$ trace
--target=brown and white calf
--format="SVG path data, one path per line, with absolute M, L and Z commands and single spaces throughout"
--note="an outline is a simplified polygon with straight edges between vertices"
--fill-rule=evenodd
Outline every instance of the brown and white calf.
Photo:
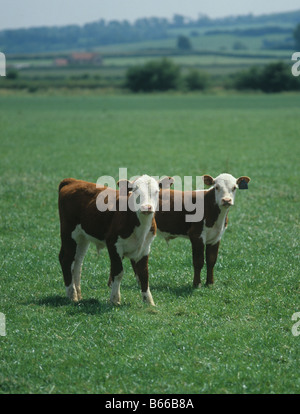
M 115 304 L 120 304 L 120 285 L 123 274 L 123 268 L 122 261 L 124 256 L 130 258 L 140 282 L 143 300 L 154 305 L 148 282 L 148 258 L 151 244 L 156 234 L 156 227 L 154 215 L 158 203 L 159 187 L 163 181 L 158 182 L 151 177 L 144 175 L 132 182 L 126 180 L 125 193 L 106 187 L 98 187 L 96 184 L 71 178 L 65 179 L 59 184 L 59 206 L 61 237 L 61 247 L 59 258 L 64 278 L 67 296 L 74 301 L 81 300 L 81 291 L 80 284 L 82 264 L 90 242 L 96 243 L 98 251 L 105 247 L 108 249 L 111 264 L 110 277 L 112 281 L 111 302 Z M 109 204 L 108 200 L 115 200 L 114 209 Z M 109 208 L 102 210 L 98 208 L 101 203 Z
M 194 272 L 193 286 L 198 287 L 201 283 L 200 274 L 206 257 L 207 273 L 207 278 L 206 282 L 208 285 L 214 283 L 213 269 L 217 259 L 220 241 L 228 223 L 228 215 L 229 207 L 234 205 L 235 196 L 237 188 L 246 188 L 250 178 L 245 176 L 236 178 L 229 174 L 222 174 L 215 178 L 215 179 L 208 175 L 203 176 L 204 183 L 212 188 L 205 190 L 200 190 L 204 199 L 204 214 L 202 220 L 195 222 L 187 222 L 185 217 L 193 212 L 187 211 L 184 204 L 184 192 L 174 190 L 162 189 L 160 193 L 159 208 L 155 215 L 157 227 L 157 234 L 167 240 L 173 239 L 177 237 L 184 237 L 190 239 L 192 246 L 192 252 Z M 162 205 L 164 200 L 170 200 L 170 211 L 163 211 Z M 175 211 L 174 207 L 175 202 L 181 204 L 181 211 Z M 196 204 L 196 191 L 193 191 L 191 195 L 194 204 Z

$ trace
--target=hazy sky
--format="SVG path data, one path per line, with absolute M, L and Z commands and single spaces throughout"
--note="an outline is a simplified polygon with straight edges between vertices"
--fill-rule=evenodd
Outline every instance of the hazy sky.
M 298 0 L 205 0 L 0 0 L 0 29 L 36 26 L 47 26 L 71 24 L 82 24 L 99 20 L 101 18 L 108 20 L 121 20 L 125 19 L 132 21 L 140 17 L 164 17 L 171 18 L 175 13 L 196 19 L 200 13 L 205 14 L 213 18 L 231 15 L 254 13 L 253 14 L 261 14 L 275 12 L 288 11 L 300 9 L 300 4 Z

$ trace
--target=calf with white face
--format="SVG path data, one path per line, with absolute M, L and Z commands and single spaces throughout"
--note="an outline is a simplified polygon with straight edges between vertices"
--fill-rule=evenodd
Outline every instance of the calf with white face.
M 149 215 L 154 214 L 158 204 L 159 189 L 159 185 L 157 181 L 147 175 L 143 175 L 132 182 L 125 180 L 121 180 L 117 183 L 121 189 L 122 184 L 126 183 L 128 190 L 132 193 L 129 198 L 129 207 L 133 210 L 131 211 L 136 211 L 139 218 Z
M 154 178 L 144 175 L 132 182 L 125 180 L 120 180 L 118 184 L 120 188 L 120 193 L 124 195 L 124 190 L 128 195 L 128 206 L 130 210 L 136 214 L 136 223 L 131 234 L 127 237 L 123 237 L 119 235 L 114 245 L 117 254 L 121 260 L 125 256 L 130 259 L 137 278 L 141 285 L 143 300 L 154 305 L 153 299 L 148 284 L 148 256 L 150 252 L 150 246 L 156 235 L 156 224 L 154 220 L 154 215 L 158 204 L 159 190 L 162 181 L 158 183 Z M 120 284 L 123 274 L 123 268 L 119 274 L 114 274 L 112 271 L 107 285 L 112 286 L 111 301 L 114 303 L 120 303 Z
M 203 231 L 200 237 L 206 245 L 214 245 L 218 244 L 227 226 L 228 220 L 228 215 L 229 207 L 234 205 L 236 190 L 239 187 L 240 183 L 248 183 L 251 179 L 248 177 L 240 177 L 236 180 L 232 175 L 224 173 L 214 178 L 208 175 L 203 176 L 204 183 L 209 186 L 213 186 L 207 191 L 206 196 L 207 200 L 209 199 L 210 203 L 206 203 L 206 220 L 204 220 L 204 226 Z M 212 224 L 210 215 L 213 213 L 214 218 Z M 213 280 L 213 276 L 211 276 L 211 280 Z
M 205 252 L 207 268 L 207 284 L 214 284 L 214 278 L 213 271 L 217 258 L 220 241 L 228 224 L 228 213 L 230 206 L 234 206 L 235 197 L 237 188 L 246 188 L 250 178 L 245 176 L 240 177 L 237 179 L 231 175 L 224 173 L 214 178 L 208 175 L 203 176 L 204 183 L 212 187 L 205 193 L 204 219 L 204 225 L 200 237 L 203 244 L 202 250 L 206 244 L 206 252 Z M 202 255 L 200 255 L 200 261 L 194 250 L 194 245 L 193 250 L 195 268 L 193 285 L 196 287 L 200 284 L 200 274 L 204 261 L 204 250 Z
M 221 174 L 215 178 L 204 174 L 203 179 L 205 184 L 212 187 L 210 189 L 193 191 L 192 196 L 193 203 L 195 203 L 198 191 L 202 192 L 204 199 L 204 216 L 200 221 L 194 222 L 186 222 L 185 218 L 188 213 L 182 200 L 182 210 L 178 211 L 174 208 L 174 204 L 175 197 L 184 200 L 184 193 L 172 190 L 162 190 L 160 193 L 160 207 L 156 214 L 156 222 L 159 235 L 168 241 L 177 237 L 184 237 L 190 239 L 192 246 L 194 274 L 193 284 L 195 288 L 201 285 L 200 274 L 206 258 L 207 268 L 207 284 L 213 284 L 214 280 L 213 275 L 213 269 L 217 259 L 220 240 L 227 226 L 229 208 L 234 205 L 235 197 L 237 188 L 246 189 L 250 178 L 245 176 L 240 177 L 237 179 L 229 174 Z M 169 212 L 163 211 L 162 204 L 164 199 L 171 199 L 171 208 Z
M 80 278 L 83 260 L 90 242 L 95 243 L 99 251 L 106 246 L 109 253 L 111 266 L 110 277 L 110 282 L 112 286 L 111 297 L 111 303 L 120 304 L 120 285 L 123 274 L 122 259 L 127 256 L 131 261 L 140 282 L 143 300 L 154 305 L 148 282 L 148 258 L 151 244 L 156 234 L 156 224 L 154 218 L 154 214 L 158 203 L 159 189 L 165 179 L 158 181 L 151 177 L 144 175 L 132 182 L 123 179 L 119 183 L 120 191 L 83 181 L 70 178 L 62 181 L 59 187 L 59 208 L 61 228 L 61 239 L 62 243 L 59 258 L 61 265 L 68 297 L 75 301 L 81 298 Z M 108 209 L 99 209 L 100 205 L 105 206 L 105 199 L 109 199 L 113 202 L 107 203 Z
M 215 199 L 217 204 L 220 208 L 233 206 L 237 187 L 239 189 L 239 185 L 242 180 L 246 181 L 249 177 L 240 177 L 239 179 L 235 179 L 232 175 L 224 173 L 220 175 L 214 179 L 209 175 L 205 175 L 203 178 L 206 185 L 214 185 L 215 191 Z

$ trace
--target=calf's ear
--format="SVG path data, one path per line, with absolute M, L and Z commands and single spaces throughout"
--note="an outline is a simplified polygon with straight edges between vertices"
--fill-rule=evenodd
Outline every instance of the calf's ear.
M 239 177 L 236 181 L 237 185 L 238 185 L 239 189 L 248 189 L 248 183 L 250 182 L 250 178 L 247 176 L 243 176 Z
M 174 178 L 172 177 L 167 177 L 169 176 L 165 177 L 158 181 L 159 187 L 160 189 L 164 188 L 165 189 L 169 188 L 174 182 Z
M 203 175 L 202 177 L 205 185 L 209 186 L 213 185 L 215 181 L 214 182 L 214 178 L 209 175 Z
M 132 182 L 126 179 L 122 179 L 118 181 L 117 184 L 120 190 L 120 195 L 125 196 L 131 191 L 132 187 Z

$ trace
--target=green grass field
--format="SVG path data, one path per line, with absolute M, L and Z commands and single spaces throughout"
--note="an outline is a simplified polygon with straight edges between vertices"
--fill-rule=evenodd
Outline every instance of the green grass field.
M 296 94 L 284 95 L 135 95 L 112 96 L 98 95 L 50 96 L 49 95 L 0 95 L 0 192 L 1 208 L 0 231 L 0 312 L 6 315 L 6 336 L 0 336 L 0 393 L 175 393 L 300 393 L 299 354 L 300 337 L 292 336 L 292 314 L 300 311 L 299 294 L 299 164 L 300 96 Z M 82 283 L 83 300 L 75 305 L 66 300 L 58 256 L 60 246 L 56 188 L 62 178 L 71 177 L 94 181 L 103 174 L 118 177 L 118 167 L 127 167 L 129 176 L 145 173 L 152 175 L 216 175 L 227 171 L 235 176 L 248 175 L 252 178 L 248 191 L 239 191 L 229 215 L 229 227 L 222 240 L 213 288 L 192 289 L 191 249 L 188 240 L 174 240 L 168 245 L 157 237 L 152 246 L 149 263 L 151 291 L 157 307 L 151 308 L 143 304 L 129 262 L 125 260 L 125 273 L 121 287 L 122 303 L 118 308 L 109 304 L 110 291 L 106 284 L 109 274 L 109 259 L 106 251 L 98 257 L 92 245 L 83 266 Z

